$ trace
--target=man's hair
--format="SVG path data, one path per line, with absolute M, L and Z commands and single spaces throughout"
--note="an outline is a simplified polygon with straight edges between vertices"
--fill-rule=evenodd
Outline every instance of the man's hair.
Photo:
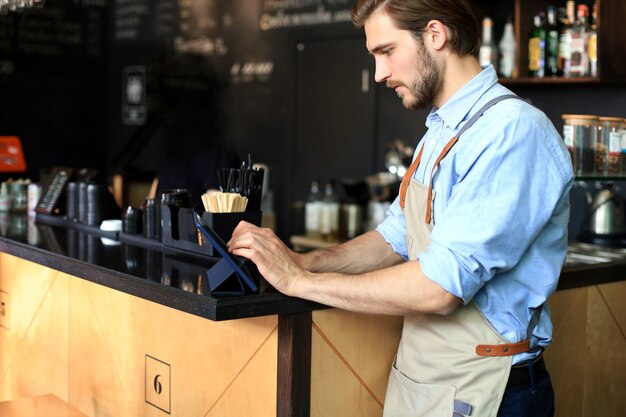
M 450 37 L 448 41 L 452 50 L 460 56 L 470 55 L 477 56 L 480 48 L 480 32 L 478 23 L 473 14 L 469 5 L 466 0 L 358 0 L 352 10 L 352 21 L 356 27 L 363 27 L 366 21 L 374 11 L 381 7 L 391 18 L 398 29 L 410 31 L 419 40 L 428 22 L 432 20 L 439 20 L 445 25 L 449 32 Z

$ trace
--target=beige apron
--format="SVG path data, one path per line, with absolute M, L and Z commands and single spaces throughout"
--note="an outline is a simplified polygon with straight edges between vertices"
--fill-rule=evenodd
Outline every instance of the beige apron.
M 468 416 L 491 417 L 497 415 L 512 365 L 512 355 L 528 351 L 529 342 L 511 343 L 498 334 L 491 326 L 476 305 L 472 302 L 466 306 L 459 306 L 451 315 L 445 316 L 426 314 L 406 316 L 398 352 L 390 374 L 385 401 L 384 417 L 455 417 Z M 404 178 L 400 193 L 401 205 L 408 207 L 404 211 L 407 227 L 407 248 L 410 260 L 416 260 L 419 253 L 426 250 L 430 242 L 433 225 L 431 212 L 434 195 L 431 185 L 427 187 L 412 178 L 415 171 L 421 160 L 422 148 Z M 456 142 L 458 138 L 490 106 L 503 99 L 517 97 L 507 95 L 491 101 L 467 122 L 463 128 L 446 146 L 436 161 L 431 175 L 431 179 L 439 163 Z

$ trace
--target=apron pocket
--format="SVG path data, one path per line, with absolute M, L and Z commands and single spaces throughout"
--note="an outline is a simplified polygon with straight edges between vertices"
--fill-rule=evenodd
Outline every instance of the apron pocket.
M 456 389 L 454 386 L 419 383 L 407 377 L 394 366 L 392 366 L 387 388 L 383 417 L 452 417 L 454 410 L 454 404 Z

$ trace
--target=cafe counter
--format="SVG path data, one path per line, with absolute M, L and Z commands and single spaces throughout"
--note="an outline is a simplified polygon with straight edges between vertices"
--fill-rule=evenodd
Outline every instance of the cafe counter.
M 354 314 L 282 295 L 261 281 L 259 294 L 240 296 L 211 294 L 205 274 L 216 260 L 198 258 L 122 242 L 114 242 L 86 232 L 36 223 L 32 219 L 12 215 L 0 230 L 0 353 L 0 401 L 51 393 L 90 417 L 203 416 L 381 416 L 389 367 L 396 351 L 403 320 L 399 317 Z M 589 253 L 592 248 L 581 247 L 589 252 L 570 259 L 563 272 L 558 290 L 550 303 L 554 324 L 554 344 L 545 352 L 557 393 L 557 415 L 614 415 L 626 405 L 623 400 L 605 401 L 606 393 L 623 386 L 626 367 L 624 341 L 626 314 L 623 304 L 626 294 L 626 257 L 618 251 Z

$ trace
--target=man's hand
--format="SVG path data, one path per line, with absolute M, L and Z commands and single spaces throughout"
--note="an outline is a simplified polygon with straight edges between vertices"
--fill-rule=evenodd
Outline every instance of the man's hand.
M 300 255 L 288 248 L 275 234 L 271 229 L 261 228 L 242 220 L 235 229 L 231 238 L 227 245 L 229 252 L 249 259 L 254 262 L 262 276 L 275 288 L 284 294 L 291 295 L 294 282 L 298 276 L 307 273 L 300 265 Z

